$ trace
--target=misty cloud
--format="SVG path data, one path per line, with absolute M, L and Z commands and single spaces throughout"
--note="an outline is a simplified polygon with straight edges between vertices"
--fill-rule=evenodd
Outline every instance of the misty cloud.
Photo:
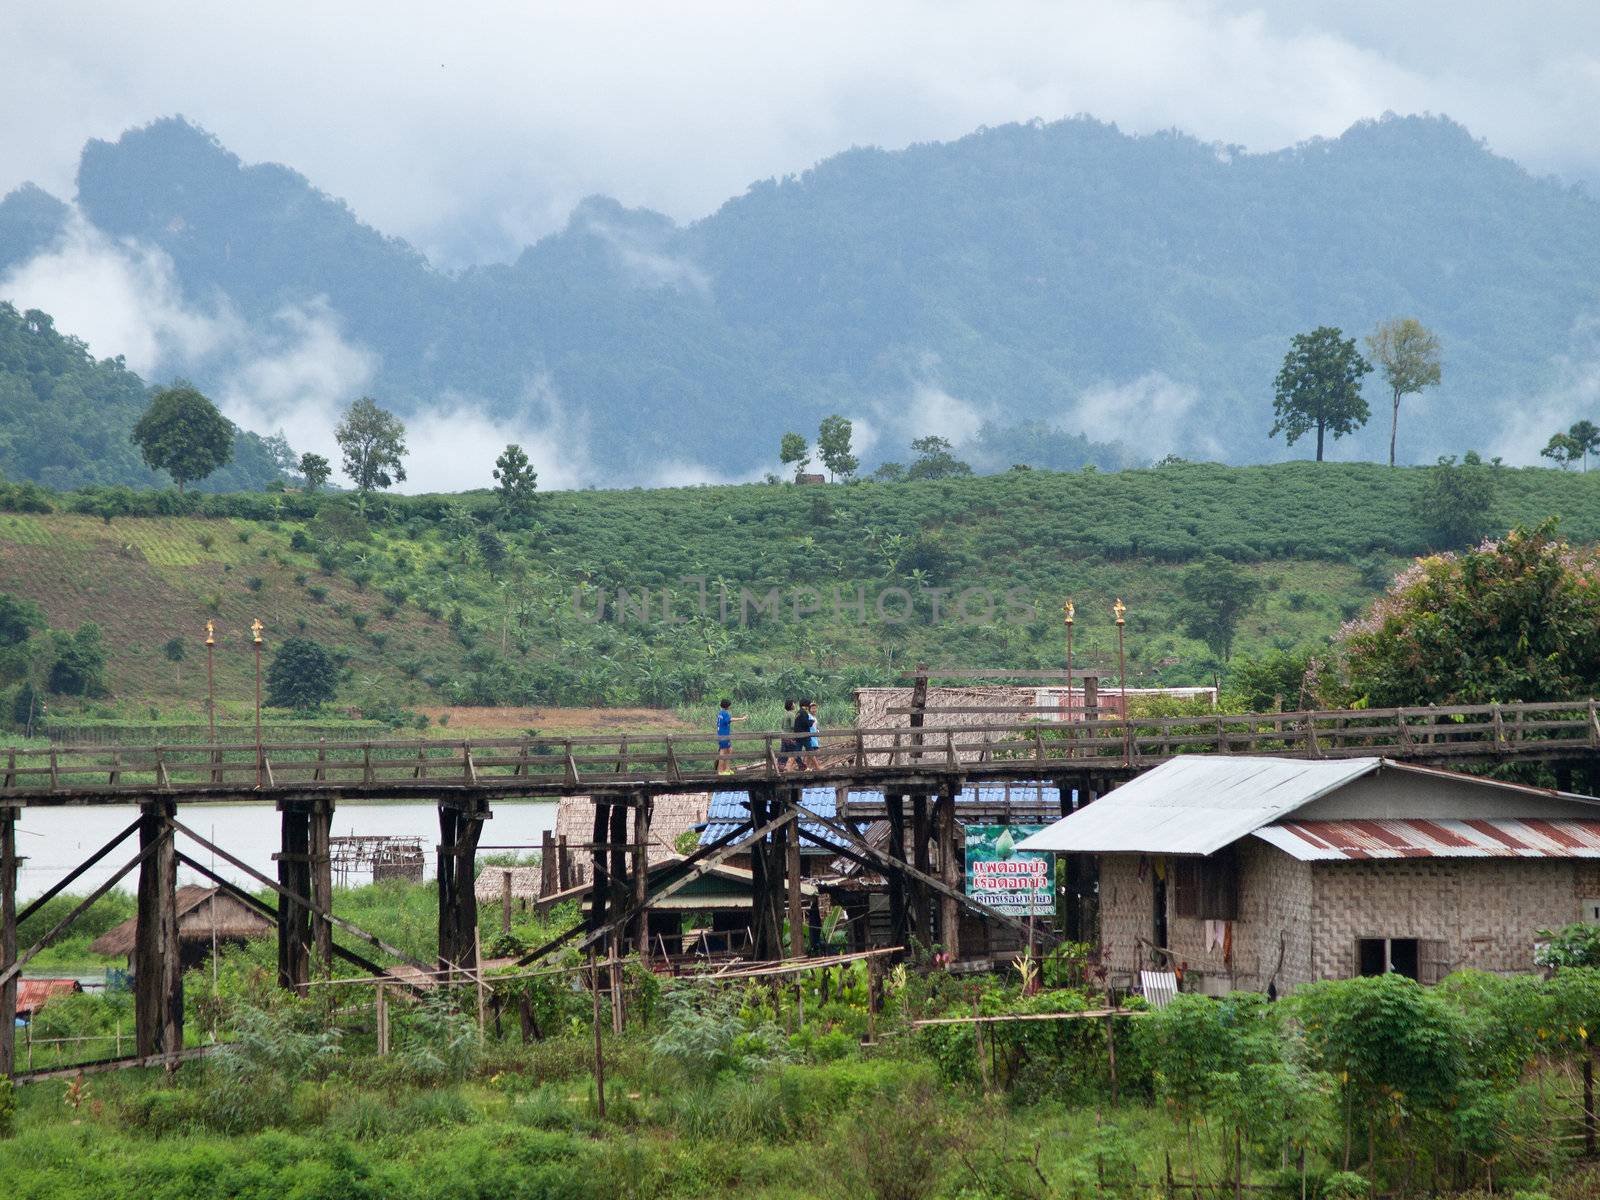
M 11 11 L 0 57 L 0 105 L 29 117 L 0 127 L 0 193 L 29 178 L 66 196 L 82 142 L 181 111 L 248 160 L 289 162 L 385 231 L 401 234 L 447 263 L 510 256 L 524 243 L 560 227 L 580 197 L 600 192 L 686 220 L 703 215 L 756 179 L 797 171 L 851 144 L 893 146 L 962 136 L 977 126 L 1089 112 L 1139 134 L 1177 126 L 1202 138 L 1262 151 L 1337 132 L 1384 111 L 1448 113 L 1535 170 L 1600 179 L 1600 142 L 1590 135 L 1600 100 L 1600 6 L 1571 1 L 1541 5 L 1536 20 L 1516 6 L 1416 0 L 1397 21 L 1392 3 L 1321 0 L 1131 0 L 1115 5 L 1013 0 L 964 7 L 908 0 L 798 5 L 726 0 L 655 8 L 607 0 L 520 5 L 481 0 L 450 6 L 398 0 L 379 11 L 298 1 L 223 12 L 191 0 L 143 8 L 136 22 L 108 0 L 27 6 Z
M 381 364 L 376 353 L 345 336 L 339 317 L 324 298 L 279 309 L 267 322 L 247 323 L 223 299 L 207 310 L 182 298 L 171 259 L 165 252 L 133 240 L 112 240 L 76 216 L 62 240 L 0 279 L 0 299 L 51 313 L 59 330 L 82 338 L 100 358 L 122 354 L 129 368 L 154 383 L 193 373 L 223 380 L 212 399 L 239 426 L 267 435 L 282 430 L 296 451 L 314 451 L 340 463 L 334 429 L 345 407 L 370 389 Z M 405 492 L 446 491 L 492 486 L 493 461 L 509 442 L 525 447 L 545 489 L 581 487 L 599 480 L 587 452 L 587 427 L 571 419 L 547 379 L 539 378 L 523 388 L 517 419 L 494 419 L 472 398 L 450 393 L 421 413 L 405 414 L 411 451 Z
M 1563 432 L 1579 419 L 1596 420 L 1600 415 L 1600 316 L 1586 316 L 1574 324 L 1571 353 L 1556 362 L 1557 380 L 1551 387 L 1532 397 L 1508 398 L 1501 406 L 1496 427 L 1501 434 L 1486 450 L 1510 464 L 1548 466 L 1550 461 L 1539 456 L 1552 434 Z
M 1108 384 L 1085 391 L 1059 423 L 1062 430 L 1082 434 L 1097 441 L 1112 441 L 1127 437 L 1126 431 L 1135 429 L 1140 453 L 1153 459 L 1168 453 L 1220 459 L 1225 456 L 1219 440 L 1198 426 L 1194 414 L 1200 398 L 1194 386 L 1176 381 L 1160 371 L 1151 371 L 1123 384 Z

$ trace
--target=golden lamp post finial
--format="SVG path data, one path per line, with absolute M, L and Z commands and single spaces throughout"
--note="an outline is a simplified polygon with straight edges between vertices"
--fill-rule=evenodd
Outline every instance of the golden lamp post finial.
M 215 636 L 214 621 L 206 620 L 206 634 L 205 645 L 210 646 L 215 646 Z
M 1116 623 L 1119 627 L 1125 623 L 1125 617 L 1126 607 L 1119 597 L 1114 603 L 1113 608 Z
M 1075 604 L 1070 598 L 1063 603 L 1064 620 L 1065 624 L 1070 626 L 1074 623 L 1075 617 Z
M 258 618 L 253 620 L 250 627 L 253 637 L 253 642 L 257 645 L 262 644 L 262 633 L 265 627 Z

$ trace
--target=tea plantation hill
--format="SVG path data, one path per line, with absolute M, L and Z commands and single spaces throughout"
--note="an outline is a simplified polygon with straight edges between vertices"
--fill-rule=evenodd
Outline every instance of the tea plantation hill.
M 1061 599 L 1076 598 L 1079 661 L 1114 665 L 1113 599 L 1127 602 L 1129 671 L 1134 682 L 1208 682 L 1218 666 L 1205 647 L 1180 632 L 1181 572 L 1211 552 L 1227 556 L 1264 584 L 1237 637 L 1235 656 L 1321 645 L 1430 540 L 1417 500 L 1430 481 L 1426 469 L 1299 462 L 1239 468 L 1197 463 L 1112 473 L 1027 471 L 946 481 L 815 486 L 772 485 L 546 493 L 520 528 L 498 528 L 492 494 L 375 498 L 363 522 L 347 497 L 297 494 L 53 493 L 0 485 L 0 588 L 40 603 L 55 629 L 100 622 L 110 648 L 109 698 L 93 702 L 126 717 L 176 705 L 203 712 L 203 628 L 209 617 L 224 631 L 217 664 L 219 693 L 247 703 L 254 675 L 243 629 L 260 615 L 273 642 L 298 633 L 332 647 L 347 668 L 337 704 L 381 714 L 426 703 L 699 706 L 721 693 L 760 708 L 801 691 L 842 703 L 853 685 L 893 679 L 916 661 L 1021 667 L 1061 662 Z M 1600 477 L 1533 468 L 1497 470 L 1496 526 L 1557 516 L 1573 540 L 1600 539 Z M 878 624 L 869 599 L 885 588 L 963 588 L 1019 589 L 1038 606 L 1032 620 L 978 627 L 954 620 Z M 831 599 L 813 616 L 759 614 L 741 629 L 739 591 L 801 585 L 869 596 L 868 624 L 834 617 Z M 595 589 L 653 589 L 654 622 L 593 622 Z M 682 576 L 706 576 L 710 616 L 692 617 L 699 587 Z M 674 591 L 677 624 L 660 620 L 660 588 Z M 162 650 L 172 637 L 187 639 L 187 660 L 175 665 Z M 718 580 L 732 589 L 729 621 L 718 620 Z M 583 616 L 574 611 L 574 587 L 583 586 Z

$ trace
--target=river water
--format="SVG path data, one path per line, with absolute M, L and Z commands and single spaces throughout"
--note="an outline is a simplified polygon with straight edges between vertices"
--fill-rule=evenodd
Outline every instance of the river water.
M 18 897 L 23 901 L 44 892 L 138 816 L 135 806 L 24 807 L 17 828 L 18 854 L 26 857 L 19 872 Z M 280 845 L 280 817 L 273 805 L 264 803 L 179 804 L 178 821 L 269 877 L 277 878 L 272 856 Z M 332 835 L 370 834 L 413 835 L 423 839 L 426 878 L 434 875 L 434 849 L 440 840 L 437 807 L 429 801 L 368 803 L 346 802 L 335 809 Z M 547 801 L 498 801 L 480 839 L 484 846 L 512 844 L 537 849 L 544 831 L 554 829 L 557 805 Z M 84 894 L 101 884 L 139 852 L 136 833 L 70 887 L 71 892 Z M 216 860 L 216 873 L 255 892 L 260 885 L 230 864 Z M 212 855 L 179 834 L 178 850 L 211 867 Z M 206 883 L 205 879 L 180 864 L 179 883 Z M 132 892 L 138 878 L 134 870 L 118 886 Z M 370 881 L 358 875 L 350 883 Z

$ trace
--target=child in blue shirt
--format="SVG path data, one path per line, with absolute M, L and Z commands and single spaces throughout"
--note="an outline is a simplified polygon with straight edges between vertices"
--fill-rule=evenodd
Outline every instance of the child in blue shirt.
M 731 700 L 722 698 L 717 716 L 716 730 L 718 751 L 717 762 L 717 774 L 722 775 L 732 774 L 731 761 L 731 727 L 734 722 L 741 722 L 747 719 L 746 715 L 732 716 L 731 711 Z

